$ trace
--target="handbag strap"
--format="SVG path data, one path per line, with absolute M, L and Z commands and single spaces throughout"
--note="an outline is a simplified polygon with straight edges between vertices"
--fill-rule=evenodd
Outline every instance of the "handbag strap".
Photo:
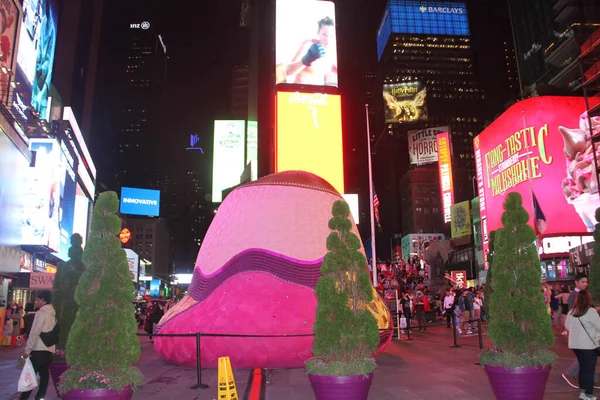
M 596 347 L 597 348 L 599 347 L 596 343 L 592 338 L 588 331 L 587 330 L 584 325 L 581 321 L 579 317 L 577 317 L 581 325 L 584 329 L 586 333 L 592 342 Z

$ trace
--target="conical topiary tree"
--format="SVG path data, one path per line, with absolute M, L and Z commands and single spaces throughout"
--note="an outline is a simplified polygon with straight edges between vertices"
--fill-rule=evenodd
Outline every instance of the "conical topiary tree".
M 489 244 L 488 249 L 489 251 L 487 259 L 488 263 L 488 269 L 486 277 L 486 283 L 484 293 L 484 308 L 486 320 L 489 321 L 490 319 L 490 309 L 489 305 L 493 292 L 492 285 L 493 275 L 491 266 L 493 262 L 495 243 L 496 230 L 494 230 L 489 233 Z
M 57 349 L 65 351 L 68 334 L 75 319 L 78 307 L 74 300 L 74 294 L 78 283 L 81 276 L 85 270 L 85 266 L 82 260 L 83 252 L 83 237 L 76 233 L 71 236 L 70 240 L 71 246 L 68 251 L 69 259 L 67 262 L 60 263 L 54 280 L 52 296 L 53 305 L 56 311 L 56 316 L 60 329 L 59 341 L 57 345 Z
M 482 363 L 494 366 L 501 366 L 511 369 L 523 366 L 545 366 L 554 362 L 556 356 L 546 349 L 553 345 L 554 337 L 542 292 L 540 262 L 535 243 L 536 235 L 532 227 L 528 225 L 529 215 L 522 205 L 522 198 L 520 194 L 513 192 L 506 196 L 502 218 L 503 227 L 496 232 L 493 262 L 491 266 L 493 277 L 492 287 L 493 293 L 489 299 L 491 318 L 488 329 L 488 335 L 495 348 L 491 351 L 483 352 L 480 356 Z
M 594 244 L 594 255 L 592 259 L 590 264 L 589 289 L 592 295 L 595 302 L 598 303 L 600 302 L 600 208 L 598 208 L 595 213 L 595 217 L 598 222 L 595 226 L 595 228 L 593 236 L 595 241 Z
M 352 223 L 349 218 L 350 210 L 346 202 L 339 200 L 333 204 L 332 211 L 333 216 L 328 225 L 333 232 L 327 238 L 327 252 L 321 268 L 321 276 L 318 281 L 315 292 L 318 301 L 314 326 L 313 359 L 307 362 L 307 371 L 311 374 L 337 376 L 347 376 L 367 374 L 376 369 L 373 355 L 379 343 L 379 334 L 376 320 L 367 307 L 374 297 L 365 257 L 359 250 L 361 246 L 360 240 L 355 234 L 351 233 Z
M 135 386 L 140 383 L 142 378 L 138 369 L 134 366 L 140 355 L 140 348 L 137 336 L 137 326 L 133 304 L 134 290 L 125 253 L 117 236 L 121 228 L 121 220 L 116 214 L 120 203 L 115 192 L 104 192 L 99 195 L 93 210 L 90 235 L 82 258 L 88 269 L 83 273 L 75 292 L 75 301 L 80 307 L 68 338 L 66 355 L 70 369 L 62 377 L 62 390 L 66 392 L 72 389 L 87 388 L 85 389 L 107 388 L 121 390 L 126 386 Z

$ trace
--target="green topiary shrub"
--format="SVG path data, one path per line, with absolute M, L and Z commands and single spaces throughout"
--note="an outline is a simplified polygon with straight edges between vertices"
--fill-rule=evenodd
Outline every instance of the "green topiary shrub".
M 595 241 L 594 244 L 594 255 L 590 263 L 589 290 L 591 293 L 596 304 L 600 303 L 600 223 L 595 224 L 595 228 L 593 236 Z M 600 221 L 600 208 L 597 208 L 595 215 L 596 221 Z
M 360 239 L 354 234 L 350 232 L 352 225 L 349 206 L 345 201 L 337 200 L 332 207 L 333 218 L 330 219 L 328 226 L 333 231 L 327 238 L 327 252 L 321 268 L 321 276 L 318 281 L 315 292 L 318 301 L 314 326 L 313 358 L 305 363 L 308 374 L 336 376 L 366 375 L 373 371 L 376 366 L 373 355 L 379 343 L 379 333 L 376 320 L 366 306 L 373 300 L 373 292 L 368 271 L 366 257 L 359 251 L 361 244 Z
M 495 242 L 496 231 L 494 230 L 489 233 L 489 244 L 488 249 L 489 251 L 487 259 L 488 261 L 488 269 L 486 277 L 486 283 L 484 293 L 484 309 L 487 322 L 490 320 L 490 309 L 489 305 L 493 292 L 492 285 L 493 275 L 491 266 L 493 261 Z
M 117 236 L 121 228 L 121 222 L 117 214 L 119 202 L 116 192 L 104 192 L 99 195 L 93 210 L 90 235 L 82 258 L 88 268 L 83 274 L 76 289 L 74 300 L 80 307 L 68 338 L 66 356 L 70 368 L 61 378 L 61 389 L 64 393 L 77 388 L 108 388 L 120 390 L 129 385 L 134 387 L 143 381 L 138 369 L 134 366 L 140 357 L 140 350 L 133 304 L 134 290 L 125 253 Z
M 491 318 L 488 329 L 488 336 L 496 348 L 482 353 L 480 357 L 482 364 L 505 367 L 511 369 L 523 366 L 543 366 L 554 363 L 556 356 L 547 348 L 553 345 L 554 338 L 549 317 L 542 293 L 540 262 L 535 243 L 536 235 L 532 227 L 528 225 L 529 215 L 522 205 L 522 195 L 513 192 L 508 194 L 504 203 L 504 212 L 502 216 L 503 227 L 496 232 L 493 262 L 491 266 L 493 277 L 492 287 L 493 293 L 489 299 Z
M 83 250 L 82 246 L 83 240 L 81 235 L 75 233 L 70 238 L 71 246 L 68 252 L 69 260 L 59 264 L 53 285 L 52 297 L 57 319 L 60 329 L 59 341 L 57 345 L 57 350 L 65 350 L 69 332 L 76 317 L 78 307 L 74 300 L 74 294 L 78 283 L 81 276 L 85 270 L 85 266 L 82 260 Z M 57 353 L 62 355 L 62 352 Z

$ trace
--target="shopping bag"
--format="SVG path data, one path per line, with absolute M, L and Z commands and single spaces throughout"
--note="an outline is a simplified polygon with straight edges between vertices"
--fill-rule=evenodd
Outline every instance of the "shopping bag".
M 32 390 L 39 385 L 38 384 L 36 374 L 30 359 L 27 358 L 25 365 L 21 373 L 18 384 L 18 392 L 27 392 Z
M 401 329 L 405 329 L 407 327 L 407 323 L 405 315 L 404 317 L 403 315 L 400 319 L 400 327 Z

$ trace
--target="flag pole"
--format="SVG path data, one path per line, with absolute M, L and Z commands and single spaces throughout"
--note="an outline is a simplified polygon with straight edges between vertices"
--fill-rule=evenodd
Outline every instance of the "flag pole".
M 532 209 L 533 215 L 532 214 L 534 230 L 536 234 L 536 246 L 539 253 L 539 234 L 538 230 L 536 226 L 536 217 L 535 212 L 536 210 L 534 198 L 533 183 L 531 171 L 531 167 L 529 145 L 529 139 L 527 139 L 526 132 L 524 132 L 526 139 L 527 148 L 526 146 L 527 162 L 527 169 L 526 169 L 528 177 L 530 188 L 532 205 Z M 526 111 L 522 110 L 522 115 L 523 127 L 524 131 L 527 129 L 525 117 L 525 112 Z
M 372 272 L 372 283 L 375 288 L 377 285 L 377 267 L 375 230 L 374 201 L 374 194 L 372 170 L 371 143 L 369 120 L 369 105 L 365 103 L 366 121 L 367 142 L 368 152 L 368 164 L 369 186 L 370 221 L 371 226 Z

